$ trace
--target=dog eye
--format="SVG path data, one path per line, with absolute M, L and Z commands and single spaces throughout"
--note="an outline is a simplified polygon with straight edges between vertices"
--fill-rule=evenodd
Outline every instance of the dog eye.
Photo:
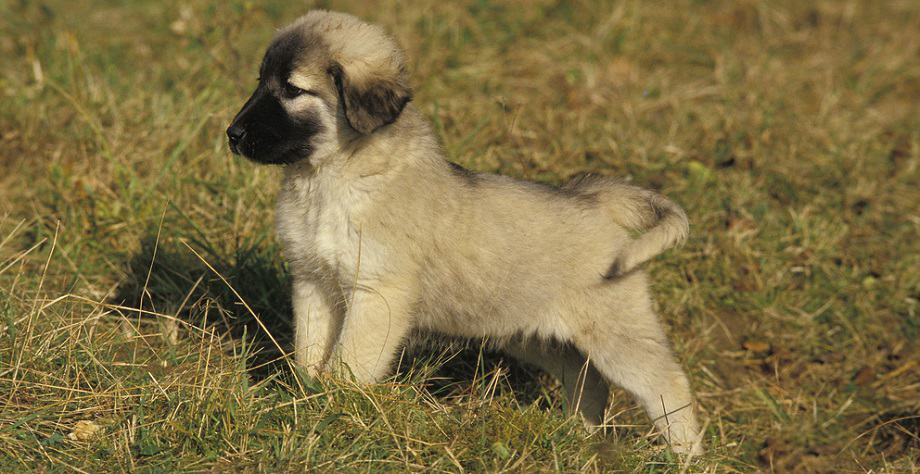
M 283 92 L 285 97 L 290 98 L 295 98 L 299 96 L 304 94 L 314 96 L 318 96 L 317 92 L 310 90 L 305 90 L 293 85 L 288 81 L 284 86 Z

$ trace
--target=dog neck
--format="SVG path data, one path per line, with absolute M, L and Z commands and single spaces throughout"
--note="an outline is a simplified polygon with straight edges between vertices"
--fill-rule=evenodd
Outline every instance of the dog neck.
M 409 104 L 395 122 L 380 128 L 368 135 L 360 135 L 353 132 L 343 133 L 335 150 L 322 153 L 318 150 L 317 154 L 308 159 L 285 166 L 284 171 L 286 179 L 305 180 L 340 181 L 344 180 L 353 183 L 372 178 L 377 179 L 397 176 L 412 165 L 409 161 L 444 161 L 443 154 L 426 119 L 416 108 Z

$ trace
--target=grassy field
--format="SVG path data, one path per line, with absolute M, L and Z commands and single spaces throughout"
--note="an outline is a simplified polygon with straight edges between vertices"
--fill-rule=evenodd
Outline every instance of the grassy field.
M 892 1 L 507 1 L 266 2 L 117 2 L 1 0 L 0 29 L 0 471 L 299 471 L 464 471 L 917 472 L 920 468 L 920 109 L 920 7 L 910 0 Z M 376 387 L 301 378 L 283 357 L 291 337 L 288 279 L 272 226 L 277 172 L 230 155 L 222 132 L 255 84 L 261 54 L 274 30 L 315 5 L 347 11 L 387 26 L 409 51 L 417 105 L 432 119 L 450 158 L 466 167 L 556 184 L 584 170 L 624 178 L 661 190 L 685 207 L 693 225 L 691 242 L 651 263 L 659 309 L 698 398 L 709 452 L 688 464 L 668 453 L 650 435 L 650 422 L 625 393 L 615 388 L 610 408 L 612 432 L 592 435 L 563 415 L 558 385 L 546 376 L 476 348 L 405 355 L 394 381 Z

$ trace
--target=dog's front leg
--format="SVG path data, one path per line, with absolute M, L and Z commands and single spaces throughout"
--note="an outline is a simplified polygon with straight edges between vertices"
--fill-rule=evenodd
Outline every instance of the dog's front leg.
M 342 315 L 334 303 L 334 296 L 327 293 L 321 285 L 309 280 L 294 280 L 293 289 L 293 301 L 295 344 L 295 360 L 297 364 L 305 369 L 310 376 L 315 376 L 320 372 L 331 353 L 342 325 Z
M 363 287 L 355 290 L 350 299 L 337 349 L 338 362 L 343 370 L 350 371 L 357 381 L 365 383 L 377 382 L 384 378 L 388 373 L 396 353 L 411 328 L 410 313 L 411 299 L 406 291 L 395 287 L 383 287 L 377 286 L 373 288 Z

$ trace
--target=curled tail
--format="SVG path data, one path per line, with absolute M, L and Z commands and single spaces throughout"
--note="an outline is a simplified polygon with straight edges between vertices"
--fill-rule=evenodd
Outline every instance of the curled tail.
M 689 235 L 689 226 L 688 219 L 683 209 L 678 205 L 656 192 L 627 184 L 613 179 L 589 175 L 577 178 L 563 187 L 577 194 L 587 195 L 591 194 L 596 195 L 615 222 L 627 229 L 640 233 L 622 248 L 604 278 L 615 278 L 630 271 L 666 250 L 683 243 Z

